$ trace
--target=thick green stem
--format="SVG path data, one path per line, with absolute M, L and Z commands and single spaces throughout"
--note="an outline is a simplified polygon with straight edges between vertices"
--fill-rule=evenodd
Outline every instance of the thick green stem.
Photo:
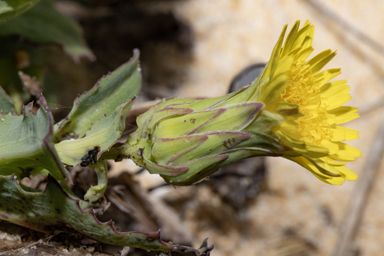
M 108 180 L 107 171 L 107 164 L 105 160 L 101 160 L 96 163 L 96 164 L 90 166 L 88 166 L 94 170 L 97 176 L 98 184 L 95 186 L 91 186 L 88 190 L 84 197 L 85 200 L 89 200 L 90 202 L 94 202 L 98 200 L 104 196 L 104 193 L 106 189 Z

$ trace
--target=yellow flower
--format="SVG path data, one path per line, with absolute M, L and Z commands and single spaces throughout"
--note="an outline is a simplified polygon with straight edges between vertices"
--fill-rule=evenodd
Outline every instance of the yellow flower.
M 283 44 L 284 37 L 287 26 L 285 26 L 274 49 L 270 60 L 259 80 L 254 81 L 250 89 L 255 91 L 249 100 L 261 102 L 266 105 L 262 111 L 266 111 L 270 114 L 277 114 L 284 118 L 281 124 L 273 128 L 274 133 L 287 149 L 282 153 L 284 157 L 297 163 L 309 170 L 319 179 L 330 184 L 340 185 L 346 180 L 357 180 L 357 175 L 343 166 L 349 161 L 354 161 L 356 157 L 361 157 L 361 152 L 357 149 L 340 141 L 350 141 L 358 138 L 358 132 L 339 125 L 359 117 L 356 107 L 341 106 L 352 98 L 348 93 L 349 89 L 345 80 L 329 81 L 340 74 L 340 69 L 332 69 L 319 71 L 337 54 L 330 50 L 326 50 L 307 60 L 313 50 L 312 46 L 314 27 L 307 21 L 302 29 L 298 29 L 301 22 L 297 21 L 291 30 Z

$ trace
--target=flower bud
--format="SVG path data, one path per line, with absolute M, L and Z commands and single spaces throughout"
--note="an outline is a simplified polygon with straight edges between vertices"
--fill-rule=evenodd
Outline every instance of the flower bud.
M 260 130 L 259 134 L 243 130 L 257 119 L 261 121 L 260 113 L 264 105 L 259 102 L 247 102 L 240 99 L 236 100 L 234 98 L 246 90 L 245 88 L 237 92 L 223 97 L 211 99 L 197 100 L 168 99 L 162 102 L 138 118 L 137 122 L 139 127 L 129 138 L 130 157 L 139 165 L 147 169 L 152 173 L 159 173 L 168 183 L 176 185 L 188 185 L 199 181 L 210 175 L 222 166 L 226 165 L 247 157 L 261 155 L 277 155 L 282 150 L 282 146 L 276 139 Z M 265 122 L 264 127 L 271 125 Z

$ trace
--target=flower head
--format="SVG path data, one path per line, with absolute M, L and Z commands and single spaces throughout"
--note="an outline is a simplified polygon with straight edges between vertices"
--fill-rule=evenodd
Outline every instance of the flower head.
M 312 46 L 314 27 L 307 21 L 301 30 L 297 21 L 282 45 L 286 28 L 285 27 L 274 49 L 269 63 L 257 84 L 252 85 L 259 94 L 253 96 L 252 100 L 263 102 L 265 106 L 264 111 L 278 114 L 284 118 L 284 122 L 273 128 L 275 134 L 284 145 L 286 149 L 282 156 L 296 162 L 309 170 L 322 181 L 340 186 L 345 180 L 356 180 L 358 176 L 344 166 L 348 161 L 352 161 L 361 156 L 361 151 L 341 141 L 357 140 L 359 132 L 339 125 L 359 117 L 356 107 L 341 106 L 352 98 L 348 93 L 349 89 L 345 80 L 329 81 L 340 74 L 340 69 L 332 69 L 319 71 L 337 54 L 330 50 L 326 50 L 307 60 L 313 50 Z
M 341 106 L 350 99 L 349 89 L 345 81 L 328 82 L 339 74 L 341 69 L 331 69 L 319 72 L 336 54 L 330 50 L 324 51 L 307 61 L 313 50 L 312 45 L 314 28 L 308 21 L 301 30 L 297 21 L 283 44 L 286 27 L 285 27 L 272 53 L 271 59 L 261 75 L 249 85 L 234 93 L 212 99 L 196 100 L 174 99 L 165 100 L 152 108 L 137 119 L 138 130 L 131 135 L 127 143 L 128 148 L 126 153 L 139 165 L 145 167 L 149 172 L 161 174 L 167 182 L 177 185 L 188 185 L 199 181 L 210 175 L 220 167 L 248 157 L 261 155 L 280 156 L 296 162 L 312 172 L 318 179 L 331 184 L 342 184 L 345 179 L 355 180 L 358 176 L 344 167 L 346 161 L 352 161 L 361 155 L 360 151 L 342 142 L 358 138 L 358 132 L 338 125 L 358 117 L 357 108 Z

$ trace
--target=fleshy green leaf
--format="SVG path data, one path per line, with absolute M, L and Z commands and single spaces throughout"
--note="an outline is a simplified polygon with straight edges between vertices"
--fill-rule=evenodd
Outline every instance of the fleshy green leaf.
M 71 55 L 74 60 L 78 61 L 82 56 L 92 60 L 95 58 L 91 50 L 87 47 L 83 38 L 82 33 L 78 25 L 73 21 L 59 12 L 55 9 L 52 2 L 48 1 L 42 1 L 28 11 L 6 23 L 0 25 L 0 36 L 17 35 L 36 43 L 56 43 L 63 47 L 64 51 Z M 8 0 L 6 2 L 38 2 L 36 1 Z M 0 3 L 5 3 L 3 0 Z M 13 6 L 8 4 L 7 6 Z
M 0 24 L 1 24 L 19 15 L 35 5 L 40 0 L 0 0 Z
M 61 180 L 65 179 L 69 180 L 70 178 L 68 173 L 61 163 L 53 144 L 53 117 L 46 105 L 45 97 L 41 96 L 40 101 L 42 107 L 38 110 L 36 114 L 32 111 L 32 103 L 24 107 L 22 115 L 16 115 L 12 110 L 7 114 L 0 114 L 0 175 L 8 175 L 13 173 L 17 174 L 19 178 L 26 176 L 32 171 L 37 171 L 44 168 L 48 170 L 55 179 Z
M 99 119 L 104 118 L 104 115 L 109 116 L 120 106 L 124 103 L 127 103 L 139 93 L 141 85 L 141 75 L 139 65 L 139 51 L 135 49 L 134 55 L 130 60 L 111 73 L 101 78 L 92 89 L 78 96 L 74 102 L 74 105 L 69 115 L 55 126 L 55 138 L 56 142 L 59 142 L 69 134 L 76 136 L 81 136 L 91 128 L 91 123 L 95 124 Z
M 77 139 L 64 140 L 56 144 L 55 147 L 59 155 L 62 162 L 68 165 L 74 166 L 81 163 L 83 157 L 86 157 L 87 153 L 95 148 L 98 148 L 97 160 L 101 155 L 102 153 L 110 149 L 110 147 L 114 145 L 120 137 L 125 128 L 125 117 L 133 102 L 133 98 L 130 102 L 124 103 L 118 107 L 116 109 L 110 116 L 105 115 L 99 120 L 95 124 L 91 123 L 91 128 L 83 135 Z
M 44 232 L 50 232 L 54 230 L 68 230 L 68 227 L 73 229 L 93 239 L 104 243 L 145 249 L 157 251 L 177 252 L 182 255 L 189 256 L 200 256 L 204 255 L 209 256 L 209 255 L 214 246 L 208 247 L 205 240 L 200 249 L 194 249 L 190 247 L 173 244 L 162 241 L 160 237 L 160 232 L 149 233 L 145 232 L 118 232 L 111 221 L 104 223 L 100 222 L 96 217 L 92 209 L 84 209 L 88 204 L 69 193 L 56 181 L 49 176 L 47 185 L 44 192 L 28 192 L 25 188 L 21 186 L 13 176 L 3 177 L 0 176 L 0 218 L 7 221 L 36 230 Z

